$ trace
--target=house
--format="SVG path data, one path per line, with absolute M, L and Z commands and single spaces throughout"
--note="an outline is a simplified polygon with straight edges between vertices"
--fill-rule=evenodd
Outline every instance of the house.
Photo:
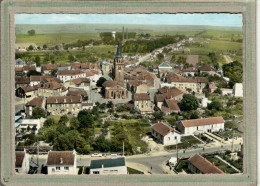
M 45 76 L 33 75 L 31 76 L 30 77 L 30 86 L 33 86 L 44 83 L 53 82 L 61 83 L 61 81 L 57 78 L 53 76 Z
M 203 73 L 213 76 L 215 75 L 220 76 L 220 74 L 218 74 L 216 69 L 208 65 L 202 65 L 204 66 L 200 66 L 198 69 L 200 74 L 204 74 Z
M 127 170 L 125 157 L 118 157 L 120 158 L 107 159 L 91 160 L 90 165 L 90 174 L 111 175 L 116 174 L 125 175 L 127 174 Z
M 199 55 L 187 55 L 186 62 L 188 64 L 194 67 L 196 67 L 199 63 Z
M 183 69 L 182 72 L 183 76 L 188 77 L 194 77 L 195 73 L 198 73 L 198 71 L 197 67 L 188 67 L 190 68 Z
M 162 63 L 158 66 L 159 77 L 161 77 L 161 73 L 169 72 L 173 69 L 172 68 L 168 63 L 164 62 Z
M 82 103 L 82 110 L 92 110 L 94 106 L 94 104 L 92 103 Z
M 93 86 L 95 86 L 100 77 L 102 77 L 101 72 L 99 71 L 93 70 L 89 70 L 85 72 L 86 74 L 86 79 L 87 77 L 90 81 L 90 84 Z
M 201 93 L 203 90 L 207 85 L 209 81 L 208 78 L 202 77 L 198 77 L 186 78 L 177 74 L 173 73 L 172 74 L 168 74 L 165 78 L 167 83 L 171 83 L 174 87 L 179 88 L 183 90 L 189 90 L 193 92 L 197 92 Z
M 51 115 L 64 115 L 68 114 L 77 115 L 80 110 L 81 110 L 81 106 L 82 100 L 81 96 L 62 96 L 58 97 L 48 97 L 47 100 L 46 105 L 47 103 L 47 113 L 49 113 Z
M 26 107 L 25 112 L 27 116 L 32 116 L 32 112 L 34 108 L 38 107 L 44 109 L 45 111 L 45 102 L 44 98 L 40 97 L 36 97 L 30 101 L 27 103 L 26 102 Z
M 29 73 L 28 72 L 33 70 L 36 71 L 36 66 L 33 65 L 27 66 L 28 65 L 24 66 L 23 65 L 22 69 L 25 74 Z
M 213 93 L 217 88 L 214 82 L 210 82 L 208 85 L 208 89 L 210 93 Z
M 22 67 L 26 65 L 26 64 L 22 59 L 18 58 L 17 60 L 16 58 L 16 62 L 15 67 Z
M 46 165 L 47 165 L 48 174 L 50 175 L 54 175 L 60 174 L 58 175 L 64 174 L 68 174 L 73 175 L 77 174 L 76 151 L 74 150 L 72 151 L 49 151 L 48 153 Z
M 159 109 L 162 109 L 163 104 L 165 101 L 165 99 L 169 99 L 174 100 L 178 102 L 180 102 L 182 99 L 184 94 L 189 94 L 189 93 L 178 88 L 174 87 L 165 87 L 158 89 L 158 93 L 156 93 L 154 97 L 154 101 L 156 105 Z
M 152 135 L 161 143 L 164 145 L 177 144 L 181 142 L 181 133 L 164 123 L 160 122 L 159 122 L 152 126 L 151 131 Z
M 88 99 L 88 95 L 87 91 L 84 90 L 84 89 L 69 87 L 68 91 L 67 96 L 81 96 L 83 101 L 87 101 Z
M 102 72 L 104 73 L 102 74 L 107 73 L 111 73 L 112 72 L 113 64 L 109 62 L 105 61 L 102 61 L 100 64 Z
M 87 78 L 76 78 L 78 79 L 74 79 L 64 83 L 62 84 L 66 87 L 73 87 L 80 88 L 85 90 L 89 90 L 90 86 L 90 80 Z
M 243 97 L 243 84 L 241 83 L 235 83 L 235 85 L 233 87 L 233 93 L 235 97 Z
M 223 97 L 225 95 L 233 95 L 233 89 L 224 88 L 220 88 L 220 89 L 222 92 Z
M 225 122 L 223 118 L 221 117 L 212 117 L 210 118 L 204 118 L 198 119 L 186 120 L 180 121 L 177 125 L 178 130 L 182 132 L 185 136 L 189 135 L 193 135 L 201 133 L 224 131 L 224 124 Z
M 139 112 L 142 114 L 144 114 L 153 113 L 154 109 L 154 105 L 151 101 L 149 94 L 145 93 L 138 93 L 134 94 L 133 98 L 134 104 L 134 108 Z
M 28 86 L 30 84 L 30 80 L 29 77 L 15 77 L 15 87 L 16 89 L 20 87 Z
M 29 154 L 27 154 L 25 148 L 24 151 L 15 151 L 15 172 L 19 174 L 27 174 L 29 170 Z
M 224 172 L 219 168 L 205 158 L 198 154 L 197 154 L 192 157 L 188 159 L 188 167 L 191 171 L 192 172 L 198 174 L 224 174 Z
M 209 104 L 213 101 L 208 100 L 208 98 L 204 97 L 201 99 L 201 106 L 202 108 L 206 108 L 208 104 Z
M 40 119 L 22 119 L 21 121 L 16 128 L 16 134 L 22 134 L 22 135 L 26 133 L 32 133 L 30 132 L 34 131 L 36 135 L 37 134 L 39 129 L 41 128 L 40 123 Z M 29 129 L 31 130 L 28 130 Z
M 115 81 L 110 80 L 105 82 L 102 85 L 105 90 L 104 95 L 105 95 L 105 99 L 126 99 L 128 97 L 128 93 L 127 89 L 120 85 Z
M 86 77 L 86 76 L 85 72 L 84 72 L 80 70 L 61 70 L 57 72 L 57 78 L 61 80 L 63 82 L 69 81 L 73 79 L 82 78 Z
M 160 110 L 166 115 L 168 115 L 172 113 L 179 113 L 180 111 L 180 109 L 178 105 L 178 102 L 174 100 L 169 99 L 165 99 L 162 106 Z

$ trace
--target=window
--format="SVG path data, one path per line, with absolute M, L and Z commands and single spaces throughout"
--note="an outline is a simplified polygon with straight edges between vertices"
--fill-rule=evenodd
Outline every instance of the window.
M 60 169 L 60 167 L 56 167 L 56 170 L 59 171 Z
M 168 141 L 170 141 L 170 137 L 168 137 Z
M 18 174 L 18 169 L 16 169 L 15 170 Z
M 174 139 L 177 140 L 177 136 L 176 135 Z
M 99 174 L 99 171 L 93 171 L 93 174 Z
M 64 170 L 69 170 L 69 167 L 64 167 Z
M 52 168 L 52 172 L 55 172 L 55 170 L 56 169 Z
M 197 129 L 198 131 L 198 126 Z

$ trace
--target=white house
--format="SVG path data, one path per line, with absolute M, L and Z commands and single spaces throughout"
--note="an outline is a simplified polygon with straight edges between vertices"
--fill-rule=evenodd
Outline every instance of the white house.
M 86 76 L 85 72 L 84 72 L 80 70 L 59 70 L 57 73 L 57 78 L 64 82 L 69 81 L 73 79 L 86 77 Z
M 28 127 L 30 128 L 30 130 L 36 129 L 35 130 L 35 134 L 37 134 L 39 129 L 40 129 L 41 125 L 40 127 L 40 119 L 23 119 L 18 125 L 17 127 L 16 125 L 16 129 L 17 133 L 24 133 L 26 132 Z
M 233 93 L 233 89 L 223 88 L 221 88 L 222 94 L 223 95 L 232 95 Z
M 160 77 L 161 77 L 161 73 L 168 72 L 169 72 L 173 69 L 172 68 L 168 63 L 164 62 L 162 63 L 158 66 L 158 68 Z
M 112 174 L 127 174 L 127 169 L 126 164 L 125 157 L 119 157 L 121 158 L 105 159 L 91 160 L 90 167 L 90 174 L 111 175 Z
M 92 103 L 82 103 L 82 110 L 92 110 L 94 106 L 94 104 Z
M 235 83 L 235 85 L 233 87 L 233 93 L 235 97 L 243 97 L 243 84 L 241 83 Z
M 76 151 L 74 150 L 72 151 L 49 151 L 48 153 L 47 162 L 46 164 L 48 169 L 48 173 L 49 175 L 58 174 L 68 174 L 73 175 L 77 174 L 76 157 Z
M 213 101 L 207 100 L 209 99 L 205 97 L 201 99 L 201 106 L 202 108 L 206 108 L 208 104 L 212 102 Z
M 24 151 L 16 151 L 15 154 L 15 172 L 21 174 L 27 174 L 29 170 L 29 154 L 27 154 L 25 148 Z
M 177 126 L 178 130 L 182 132 L 184 136 L 192 135 L 202 133 L 212 132 L 216 132 L 224 130 L 224 119 L 221 117 L 210 117 L 212 118 L 207 118 L 188 120 L 184 120 L 179 122 Z
M 177 144 L 181 142 L 181 133 L 180 133 L 166 124 L 161 122 L 158 122 L 158 123 L 152 126 L 151 131 L 152 135 L 157 139 L 164 145 L 175 144 Z

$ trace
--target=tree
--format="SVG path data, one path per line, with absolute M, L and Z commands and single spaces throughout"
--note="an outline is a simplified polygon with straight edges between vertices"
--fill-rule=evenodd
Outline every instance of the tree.
M 101 87 L 102 87 L 102 84 L 107 81 L 106 78 L 102 77 L 100 77 L 96 84 L 96 86 Z
M 48 48 L 46 44 L 44 44 L 43 47 L 44 50 Z
M 78 129 L 80 124 L 77 118 L 73 117 L 72 119 L 71 117 L 70 124 L 70 129 L 74 130 Z
M 77 118 L 80 124 L 80 127 L 83 128 L 87 127 L 88 128 L 92 127 L 94 123 L 94 121 L 90 111 L 86 110 L 83 110 L 79 112 Z
M 153 120 L 162 120 L 163 118 L 163 113 L 161 112 L 155 112 L 151 115 L 153 115 Z
M 219 88 L 217 88 L 214 92 L 214 93 L 221 94 L 222 94 L 222 90 Z
M 48 127 L 54 125 L 55 123 L 54 119 L 52 118 L 47 119 L 44 123 L 44 127 Z
M 108 101 L 107 106 L 109 108 L 113 108 L 113 104 L 114 105 L 112 101 Z
M 30 36 L 34 36 L 36 33 L 34 29 L 30 30 L 26 33 Z
M 183 99 L 181 101 L 180 105 L 179 105 L 181 110 L 183 111 L 187 111 L 196 110 L 198 108 L 199 104 L 199 103 L 198 99 L 194 96 L 185 94 L 183 97 Z
M 31 44 L 28 48 L 29 52 L 30 51 L 34 50 L 34 48 Z
M 164 56 L 162 53 L 158 53 L 160 54 L 157 54 L 157 57 L 159 61 L 163 60 Z
M 27 77 L 29 77 L 33 75 L 41 75 L 41 73 L 35 70 L 29 70 L 27 74 Z
M 39 67 L 40 65 L 40 57 L 37 55 L 34 60 L 36 62 L 36 66 Z
M 74 56 L 70 54 L 68 57 L 68 60 L 71 62 L 75 61 L 75 60 Z
M 223 69 L 224 75 L 225 76 L 229 78 L 230 78 L 230 83 L 232 84 L 237 83 L 241 83 L 243 78 L 243 67 L 241 63 L 237 61 L 234 61 L 228 64 L 223 65 Z
M 69 121 L 69 119 L 67 115 L 63 115 L 62 117 L 61 115 L 59 122 L 57 123 L 64 125 L 66 125 Z
M 218 111 L 222 111 L 223 110 L 223 106 L 222 103 L 221 103 L 218 101 L 213 101 L 212 103 L 208 104 L 207 108 L 210 110 L 214 110 L 213 109 Z
M 45 113 L 43 109 L 39 107 L 35 107 L 37 108 L 34 108 L 32 114 L 31 119 L 38 119 L 42 117 L 44 118 L 45 117 Z
M 236 123 L 233 121 L 229 121 L 225 123 L 225 128 L 232 129 L 236 128 Z

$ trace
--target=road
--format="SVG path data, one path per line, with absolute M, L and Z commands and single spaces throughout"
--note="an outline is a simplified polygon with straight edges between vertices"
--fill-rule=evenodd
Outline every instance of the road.
M 155 156 L 139 156 L 141 157 L 135 156 L 131 156 L 127 157 L 126 155 L 126 161 L 129 162 L 141 164 L 145 166 L 149 169 L 152 167 L 152 173 L 155 174 L 164 174 L 164 171 L 162 167 L 162 164 L 169 160 L 171 157 L 176 156 L 177 156 L 177 152 L 168 153 L 170 152 L 168 152 L 163 155 Z M 232 146 L 232 144 L 226 144 L 222 146 L 224 147 L 219 146 L 211 147 L 205 147 L 205 149 L 200 148 L 188 150 L 186 150 L 184 154 L 183 150 L 182 150 L 178 152 L 178 157 L 189 157 L 199 153 L 200 154 L 210 153 L 217 152 L 225 150 L 231 150 Z M 238 149 L 242 146 L 239 144 L 234 144 L 234 149 Z

